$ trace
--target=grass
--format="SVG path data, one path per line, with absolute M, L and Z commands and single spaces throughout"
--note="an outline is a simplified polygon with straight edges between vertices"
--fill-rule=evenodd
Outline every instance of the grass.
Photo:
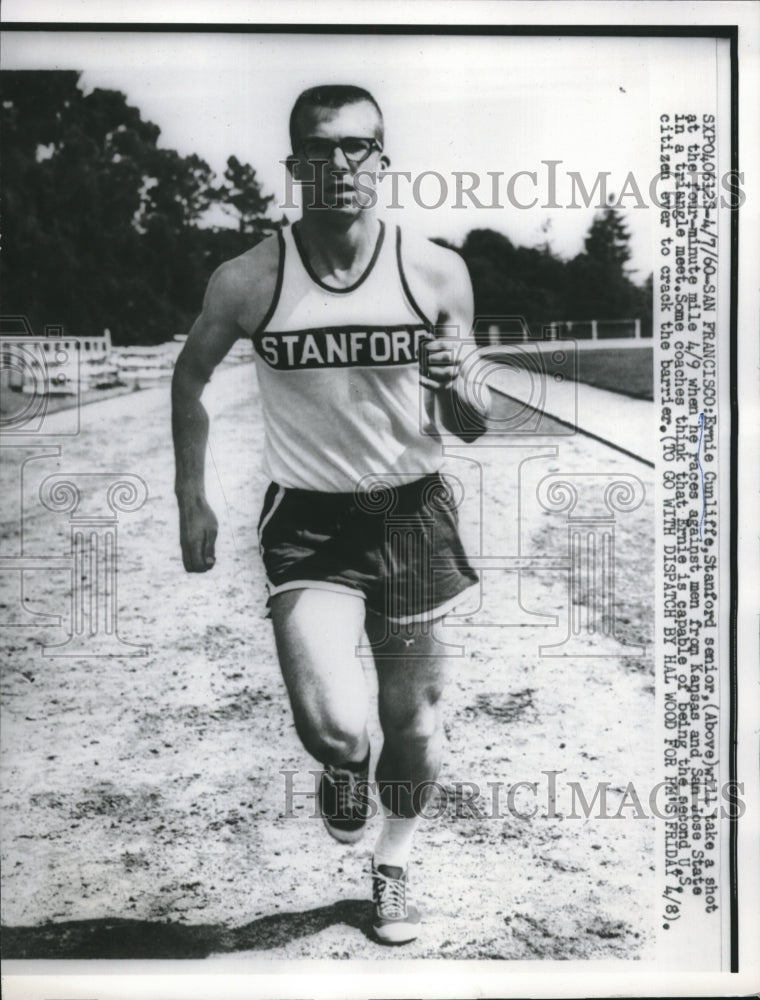
M 618 348 L 614 350 L 600 348 L 599 350 L 589 349 L 578 350 L 578 381 L 600 388 L 620 393 L 635 398 L 653 400 L 653 357 L 651 349 L 631 348 Z M 551 374 L 560 367 L 553 366 L 551 354 L 547 352 L 543 355 L 547 371 Z

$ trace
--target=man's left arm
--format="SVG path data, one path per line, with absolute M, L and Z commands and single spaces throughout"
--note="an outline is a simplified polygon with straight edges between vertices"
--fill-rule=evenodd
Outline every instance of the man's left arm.
M 434 341 L 426 345 L 426 362 L 420 377 L 421 384 L 434 392 L 437 398 L 440 420 L 444 428 L 466 442 L 474 441 L 486 431 L 489 412 L 490 394 L 486 385 L 478 387 L 477 398 L 472 385 L 467 385 L 461 371 L 461 352 L 454 351 L 451 344 Z M 446 280 L 439 294 L 438 326 L 454 327 L 463 346 L 471 337 L 474 315 L 474 303 L 471 283 L 465 262 L 456 254 L 449 251 L 446 262 Z

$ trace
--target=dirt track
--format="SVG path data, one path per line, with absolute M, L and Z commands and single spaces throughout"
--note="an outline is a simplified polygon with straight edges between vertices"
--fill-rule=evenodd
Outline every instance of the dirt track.
M 148 657 L 41 658 L 39 642 L 61 642 L 68 628 L 3 628 L 0 638 L 12 650 L 2 665 L 4 783 L 2 844 L 4 957 L 192 957 L 228 955 L 256 958 L 647 958 L 653 949 L 654 824 L 638 819 L 569 819 L 568 781 L 580 782 L 589 799 L 597 782 L 607 781 L 616 804 L 629 781 L 640 790 L 652 786 L 652 661 L 641 657 L 540 657 L 537 646 L 561 641 L 567 614 L 566 579 L 558 570 L 525 573 L 521 594 L 523 609 L 559 616 L 559 626 L 492 627 L 517 609 L 516 574 L 497 568 L 484 574 L 483 606 L 470 608 L 438 634 L 464 647 L 452 660 L 442 784 L 453 794 L 456 782 L 501 782 L 501 816 L 476 818 L 452 804 L 419 835 L 412 876 L 426 925 L 418 942 L 390 952 L 370 941 L 367 868 L 378 821 L 359 846 L 344 848 L 328 838 L 304 797 L 286 818 L 283 770 L 297 771 L 296 789 L 309 791 L 311 762 L 295 738 L 267 620 L 254 527 L 265 485 L 259 472 L 260 436 L 252 365 L 220 370 L 208 392 L 214 462 L 208 464 L 209 495 L 221 521 L 217 567 L 204 577 L 185 575 L 179 558 L 166 385 L 83 408 L 81 434 L 61 441 L 63 454 L 29 463 L 25 480 L 25 552 L 62 556 L 68 551 L 68 516 L 44 511 L 35 497 L 38 484 L 51 472 L 128 471 L 144 478 L 150 494 L 143 507 L 119 520 L 119 632 L 128 642 L 150 644 Z M 647 485 L 648 501 L 616 522 L 619 633 L 630 642 L 651 640 L 651 481 L 648 469 L 585 438 L 547 437 L 529 443 L 560 448 L 524 465 L 521 516 L 517 522 L 517 470 L 529 447 L 462 448 L 483 470 L 483 491 L 474 461 L 451 460 L 468 493 L 460 515 L 470 551 L 498 554 L 522 554 L 561 555 L 566 549 L 566 520 L 532 505 L 536 478 L 556 470 L 635 473 Z M 68 586 L 65 571 L 25 573 L 27 609 L 67 615 Z M 4 472 L 4 511 L 18 508 L 16 465 Z M 547 818 L 547 771 L 558 772 L 558 818 Z M 16 613 L 19 573 L 6 577 L 2 613 Z M 2 524 L 2 551 L 18 551 L 18 520 Z M 520 781 L 539 783 L 535 799 L 525 788 L 507 808 L 506 787 Z M 374 756 L 379 748 L 378 722 L 373 718 Z

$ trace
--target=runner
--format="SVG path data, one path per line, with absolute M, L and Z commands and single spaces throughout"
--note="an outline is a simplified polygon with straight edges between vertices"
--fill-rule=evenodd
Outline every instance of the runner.
M 383 743 L 374 772 L 385 816 L 372 859 L 373 929 L 381 943 L 402 943 L 418 936 L 419 914 L 408 898 L 408 866 L 413 838 L 441 757 L 441 696 L 446 668 L 429 626 L 453 608 L 465 590 L 478 582 L 459 541 L 455 500 L 439 471 L 444 460 L 439 428 L 470 441 L 485 430 L 485 414 L 466 402 L 455 351 L 435 343 L 436 329 L 444 325 L 469 334 L 473 318 L 472 292 L 466 268 L 459 255 L 384 222 L 375 211 L 376 187 L 388 166 L 381 110 L 369 92 L 349 85 L 308 89 L 298 98 L 291 115 L 291 174 L 305 189 L 300 221 L 218 268 L 210 280 L 201 312 L 177 362 L 173 383 L 173 426 L 182 554 L 186 571 L 203 573 L 213 567 L 217 520 L 204 495 L 204 466 L 209 420 L 199 399 L 213 371 L 238 337 L 250 337 L 255 345 L 265 439 L 265 471 L 271 480 L 258 525 L 278 655 L 299 736 L 306 750 L 324 765 L 319 798 L 325 826 L 335 839 L 350 844 L 361 837 L 368 813 L 369 743 L 367 732 L 368 701 L 361 658 L 355 654 L 365 632 L 375 652 Z

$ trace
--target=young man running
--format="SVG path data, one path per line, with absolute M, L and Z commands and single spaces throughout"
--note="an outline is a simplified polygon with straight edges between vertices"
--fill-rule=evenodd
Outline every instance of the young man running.
M 258 530 L 279 660 L 300 740 L 325 769 L 320 786 L 321 811 L 329 833 L 344 844 L 361 836 L 368 811 L 366 792 L 370 754 L 364 672 L 356 651 L 365 632 L 375 651 L 383 743 L 375 773 L 385 816 L 373 856 L 374 933 L 382 943 L 400 943 L 417 937 L 419 916 L 407 897 L 407 870 L 412 841 L 429 784 L 438 774 L 441 752 L 440 702 L 445 667 L 429 625 L 453 607 L 462 592 L 477 582 L 459 541 L 455 507 L 438 472 L 444 457 L 437 426 L 468 440 L 484 431 L 485 414 L 466 403 L 454 352 L 435 345 L 435 327 L 443 325 L 469 333 L 473 318 L 472 292 L 465 265 L 457 254 L 384 223 L 374 211 L 374 187 L 390 163 L 383 150 L 383 117 L 372 95 L 356 86 L 326 86 L 305 91 L 291 114 L 292 176 L 305 187 L 301 220 L 219 268 L 211 278 L 200 315 L 177 362 L 173 383 L 173 425 L 182 553 L 186 571 L 203 573 L 213 567 L 217 521 L 204 495 L 204 462 L 209 420 L 200 400 L 206 381 L 238 337 L 250 337 L 255 347 L 265 435 L 265 469 L 270 480 Z M 405 526 L 403 532 L 389 532 L 390 514 Z M 420 344 L 427 341 L 425 365 L 420 367 Z

